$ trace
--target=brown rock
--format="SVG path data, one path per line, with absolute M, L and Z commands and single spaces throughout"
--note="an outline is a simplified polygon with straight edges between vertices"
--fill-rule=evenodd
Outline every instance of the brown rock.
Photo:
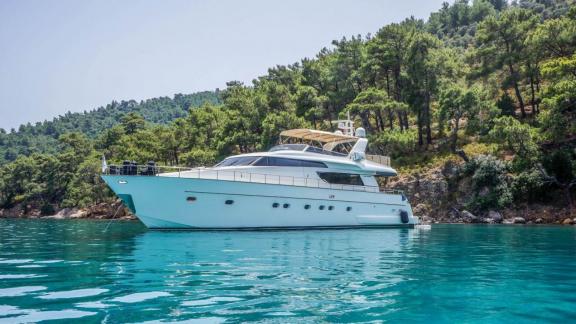
M 574 221 L 572 219 L 568 218 L 567 218 L 561 223 L 564 225 L 570 225 L 574 224 Z

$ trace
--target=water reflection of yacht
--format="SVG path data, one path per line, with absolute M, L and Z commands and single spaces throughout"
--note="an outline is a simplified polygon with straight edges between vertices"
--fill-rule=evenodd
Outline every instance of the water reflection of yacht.
M 137 166 L 107 167 L 102 178 L 147 227 L 163 229 L 240 229 L 263 228 L 334 228 L 402 226 L 411 227 L 418 223 L 418 219 L 413 216 L 410 204 L 402 192 L 380 188 L 375 177 L 390 177 L 398 174 L 390 165 L 388 157 L 366 154 L 368 141 L 362 128 L 354 129 L 351 121 L 341 121 L 337 133 L 303 129 L 288 130 L 281 133 L 280 144 L 265 152 L 243 154 L 229 157 L 211 168 L 177 169 L 159 173 L 156 165 L 139 170 Z

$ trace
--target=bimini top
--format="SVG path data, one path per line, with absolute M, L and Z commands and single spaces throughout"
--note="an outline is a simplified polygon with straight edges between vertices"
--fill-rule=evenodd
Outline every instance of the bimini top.
M 322 143 L 332 143 L 336 142 L 339 143 L 354 142 L 358 140 L 358 137 L 346 135 L 324 131 L 305 129 L 293 129 L 291 130 L 287 130 L 280 133 L 281 142 L 284 142 L 283 137 L 293 138 L 319 142 Z

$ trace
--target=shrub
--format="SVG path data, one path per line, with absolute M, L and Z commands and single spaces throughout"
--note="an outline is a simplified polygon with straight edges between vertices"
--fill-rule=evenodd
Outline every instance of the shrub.
M 509 178 L 507 174 L 507 167 L 504 162 L 490 155 L 479 155 L 466 164 L 463 171 L 472 178 L 472 185 L 473 193 L 472 197 L 468 202 L 468 207 L 475 211 L 484 211 L 490 209 L 497 209 L 505 207 L 512 202 L 512 192 L 509 185 Z
M 512 189 L 513 196 L 515 201 L 524 201 L 529 202 L 542 201 L 546 199 L 548 195 L 549 189 L 543 180 L 542 175 L 538 171 L 533 169 L 533 170 L 526 171 L 519 174 L 514 178 L 511 185 Z

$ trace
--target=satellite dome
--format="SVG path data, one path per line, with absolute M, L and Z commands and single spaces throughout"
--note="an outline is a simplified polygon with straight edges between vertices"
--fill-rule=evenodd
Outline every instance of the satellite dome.
M 360 127 L 355 130 L 355 135 L 358 137 L 365 138 L 366 136 L 366 132 L 364 128 Z
M 341 130 L 337 130 L 333 133 L 339 135 L 343 135 L 343 132 Z

